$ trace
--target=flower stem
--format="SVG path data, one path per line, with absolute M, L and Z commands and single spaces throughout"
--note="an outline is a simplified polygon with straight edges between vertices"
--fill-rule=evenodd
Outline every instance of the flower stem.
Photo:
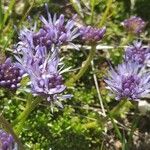
M 121 46 L 125 46 L 126 45 L 134 39 L 134 35 L 129 33 L 128 33 L 127 37 L 124 39 L 120 45 Z
M 16 119 L 13 123 L 14 129 L 17 134 L 19 134 L 21 131 L 23 127 L 26 120 L 30 114 L 36 107 L 37 105 L 38 107 L 38 105 L 41 101 L 41 99 L 35 99 L 35 100 L 31 102 L 31 99 L 30 102 L 28 100 L 26 106 L 24 110 Z
M 94 1 L 91 1 L 91 17 L 90 20 L 92 26 L 93 23 L 94 13 L 95 1 L 96 0 L 92 0 Z
M 109 11 L 111 7 L 113 0 L 108 0 L 107 5 L 107 7 L 104 13 L 100 22 L 99 27 L 102 27 L 104 24 L 107 18 L 107 16 L 109 13 Z
M 95 54 L 96 50 L 96 45 L 93 45 L 91 48 L 90 52 L 87 58 L 81 67 L 81 68 L 78 73 L 71 78 L 66 82 L 66 85 L 70 86 L 71 85 L 81 78 L 84 74 L 88 68 Z
M 24 150 L 24 148 L 20 140 L 14 131 L 12 127 L 8 121 L 3 117 L 5 116 L 0 115 L 0 125 L 1 123 L 6 130 L 8 132 L 12 135 L 15 140 L 15 141 L 18 145 L 18 149 L 20 150 Z
M 134 35 L 129 33 L 125 39 L 121 42 L 120 47 L 125 46 L 129 43 L 134 39 Z M 121 56 L 123 56 L 124 50 L 121 48 L 119 48 L 119 53 L 120 51 Z

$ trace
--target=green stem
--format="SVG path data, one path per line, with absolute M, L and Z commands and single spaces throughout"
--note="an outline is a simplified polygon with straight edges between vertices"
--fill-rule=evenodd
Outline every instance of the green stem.
M 114 0 L 108 0 L 107 5 L 107 7 L 104 13 L 100 22 L 99 27 L 102 27 L 104 24 L 107 18 L 107 16 L 108 14 L 113 1 Z
M 2 4 L 2 0 L 0 0 L 0 31 L 2 26 L 3 20 L 3 13 Z
M 125 46 L 126 45 L 134 39 L 134 35 L 129 33 L 128 33 L 127 37 L 124 39 L 120 45 L 121 46 Z
M 4 26 L 10 14 L 11 11 L 11 14 L 16 1 L 14 0 L 10 0 L 9 4 L 8 9 L 4 15 L 4 20 L 3 21 L 2 28 Z
M 24 148 L 20 140 L 14 131 L 12 127 L 8 121 L 1 115 L 0 116 L 0 124 L 2 124 L 2 125 L 6 130 L 8 132 L 11 134 L 18 145 L 19 150 L 24 150 Z
M 32 102 L 27 101 L 27 102 L 26 106 L 24 110 L 16 119 L 13 123 L 14 129 L 17 134 L 19 134 L 21 131 L 23 127 L 26 120 L 30 114 L 36 107 L 37 105 L 38 107 L 38 105 L 41 101 L 41 99 L 36 99 Z
M 129 33 L 128 33 L 127 37 L 121 42 L 120 47 L 124 46 L 125 46 L 129 43 L 134 39 L 134 35 Z M 124 53 L 124 51 L 121 47 L 119 50 L 119 52 L 121 55 L 122 57 Z
M 91 16 L 90 21 L 92 26 L 93 22 L 94 12 L 95 0 L 92 0 L 91 5 Z
M 117 105 L 117 106 L 114 107 L 110 112 L 112 116 L 116 118 L 119 117 L 121 117 L 119 116 L 123 113 L 121 112 L 128 111 L 124 108 L 128 108 L 128 109 L 134 106 L 132 104 L 129 100 L 124 99 L 120 101 Z
M 96 45 L 93 45 L 91 48 L 90 52 L 86 60 L 81 67 L 81 68 L 78 73 L 71 78 L 66 82 L 66 85 L 69 85 L 67 86 L 71 85 L 82 77 L 88 68 L 91 63 L 92 60 L 95 54 L 96 50 Z

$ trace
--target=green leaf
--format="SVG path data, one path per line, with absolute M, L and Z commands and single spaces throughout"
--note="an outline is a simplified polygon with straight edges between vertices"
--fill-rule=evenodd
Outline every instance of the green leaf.
M 71 3 L 74 8 L 79 15 L 83 18 L 84 18 L 83 10 L 81 6 L 81 4 L 79 0 L 70 0 Z
M 90 1 L 91 9 L 91 24 L 93 24 L 94 13 L 95 1 L 96 0 L 92 0 Z
M 0 0 L 0 30 L 3 22 L 3 14 L 2 5 L 2 1 Z
M 11 0 L 9 4 L 8 9 L 6 12 L 4 16 L 3 24 L 2 25 L 4 26 L 9 16 L 13 9 L 14 3 L 15 5 L 15 0 Z

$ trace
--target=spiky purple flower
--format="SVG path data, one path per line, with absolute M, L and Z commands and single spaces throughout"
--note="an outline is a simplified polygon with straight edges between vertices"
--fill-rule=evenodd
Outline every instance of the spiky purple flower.
M 46 20 L 42 15 L 40 18 L 43 24 L 43 25 L 42 29 L 38 33 L 34 35 L 35 42 L 38 43 L 45 43 L 49 45 L 60 46 L 66 44 L 73 44 L 72 41 L 79 36 L 78 29 L 75 25 L 75 20 L 74 22 L 75 16 L 71 19 L 66 22 L 65 19 L 64 15 L 62 14 L 57 18 L 56 13 L 53 18 L 51 16 L 49 12 L 48 13 L 48 8 L 46 4 L 47 13 L 48 17 L 48 20 Z
M 74 18 L 66 22 L 64 16 L 65 15 L 60 15 L 58 19 L 57 19 L 56 15 L 54 15 L 53 19 L 48 11 L 47 5 L 46 7 L 48 16 L 48 20 L 46 20 L 42 15 L 40 18 L 42 22 L 42 26 L 38 31 L 36 28 L 36 23 L 33 28 L 29 29 L 25 28 L 21 31 L 19 37 L 20 41 L 18 43 L 14 52 L 17 60 L 16 66 L 23 70 L 29 76 L 30 80 L 30 84 L 31 92 L 35 95 L 41 96 L 45 98 L 49 101 L 58 99 L 59 98 L 65 99 L 66 98 L 70 98 L 70 95 L 62 95 L 66 87 L 63 83 L 63 79 L 61 74 L 62 70 L 60 72 L 59 68 L 59 64 L 60 60 L 58 52 L 61 46 L 65 44 L 73 44 L 72 42 L 75 38 L 79 36 L 78 29 L 75 25 Z
M 146 25 L 145 21 L 144 21 L 139 17 L 134 16 L 130 17 L 130 18 L 123 21 L 122 24 L 127 30 L 127 31 L 131 33 L 138 34 L 142 32 Z
M 128 63 L 128 61 L 133 62 L 140 64 L 144 64 L 150 57 L 150 48 L 148 47 L 143 46 L 141 40 L 140 42 L 136 41 L 132 43 L 134 44 L 129 46 L 125 49 L 125 59 Z
M 56 13 L 53 18 L 51 16 L 49 12 L 48 13 L 48 8 L 46 4 L 48 19 L 47 21 L 42 15 L 40 18 L 40 19 L 42 23 L 42 27 L 38 30 L 36 28 L 36 24 L 30 29 L 28 29 L 24 27 L 24 29 L 20 31 L 20 33 L 19 37 L 20 41 L 18 42 L 17 47 L 18 51 L 21 49 L 25 49 L 29 50 L 33 49 L 36 50 L 39 48 L 45 48 L 49 51 L 51 51 L 63 45 L 69 44 L 74 45 L 72 42 L 73 40 L 79 36 L 78 29 L 75 25 L 74 17 L 66 22 L 65 19 L 64 15 L 61 14 L 57 20 Z
M 58 59 L 57 56 L 52 55 L 50 59 L 46 59 L 44 63 L 43 64 L 39 66 L 38 62 L 35 62 L 31 68 L 32 69 L 27 72 L 29 73 L 31 80 L 31 86 L 33 93 L 44 96 L 49 97 L 51 95 L 57 94 L 63 92 L 65 89 L 66 88 L 63 83 L 63 79 L 61 75 L 58 70 L 59 57 Z
M 117 100 L 123 99 L 136 100 L 140 100 L 140 98 L 145 97 L 150 91 L 150 73 L 142 72 L 141 67 L 141 66 L 134 63 L 123 63 L 116 68 L 109 71 L 109 75 L 107 79 L 104 81 L 107 83 L 108 87 L 115 95 Z
M 61 73 L 64 70 L 60 71 L 58 66 L 60 61 L 60 59 L 58 55 L 58 49 L 57 51 L 55 47 L 55 50 L 50 51 L 49 52 L 45 46 L 37 46 L 36 49 L 31 47 L 32 48 L 21 48 L 23 47 L 19 45 L 15 52 L 15 56 L 18 62 L 15 63 L 16 66 L 22 70 L 29 76 L 30 80 L 30 85 L 29 89 L 34 95 L 41 96 L 48 100 L 49 101 L 55 100 L 55 101 L 59 98 L 63 99 L 67 98 L 71 98 L 70 97 L 69 95 L 62 95 L 62 94 L 66 88 L 66 87 L 63 83 L 63 79 Z M 30 36 L 30 31 L 29 33 L 27 29 L 26 31 Z M 24 31 L 23 34 L 21 35 L 24 35 Z M 33 43 L 30 41 L 29 41 L 29 42 Z
M 14 63 L 13 64 L 10 58 L 7 58 L 5 62 L 2 64 L 0 64 L 0 87 L 7 88 L 14 90 L 15 90 L 20 86 L 20 82 L 22 78 L 23 73 L 22 69 L 21 71 L 18 67 L 16 67 Z
M 63 93 L 66 88 L 66 87 L 63 83 L 63 78 L 61 74 L 63 71 L 64 70 L 59 70 L 59 65 L 60 59 L 59 59 L 57 51 L 54 51 L 52 54 L 45 51 L 46 52 L 41 51 L 37 51 L 33 56 L 33 53 L 25 53 L 24 52 L 23 57 L 20 57 L 16 56 L 18 63 L 16 63 L 16 65 L 27 73 L 30 79 L 30 84 L 31 92 L 35 95 L 41 96 L 47 99 L 48 101 L 55 100 Z M 62 95 L 61 98 L 66 99 L 64 98 L 69 98 L 69 95 Z
M 13 148 L 14 143 L 14 139 L 13 139 L 12 135 L 9 134 L 1 129 L 0 130 L 0 150 L 12 150 Z
M 80 36 L 83 41 L 87 43 L 95 43 L 101 40 L 103 37 L 106 31 L 106 28 L 105 27 L 101 28 L 100 29 L 89 26 L 86 27 L 86 26 L 82 27 L 81 27 L 79 31 L 80 32 Z

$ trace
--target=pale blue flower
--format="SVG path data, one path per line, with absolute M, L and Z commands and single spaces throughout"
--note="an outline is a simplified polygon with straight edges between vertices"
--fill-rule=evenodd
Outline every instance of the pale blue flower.
M 109 74 L 106 80 L 104 81 L 107 83 L 108 87 L 115 95 L 117 100 L 123 99 L 136 100 L 140 100 L 140 98 L 145 97 L 150 91 L 150 73 L 143 72 L 141 66 L 136 64 L 137 63 L 125 63 L 118 65 L 119 66 L 114 69 L 113 68 L 107 73 Z
M 135 41 L 134 43 L 133 41 L 133 44 L 128 46 L 125 50 L 125 59 L 128 63 L 129 61 L 132 62 L 139 64 L 143 64 L 147 62 L 146 61 L 150 58 L 150 47 L 147 47 L 143 46 L 141 41 L 137 42 L 139 41 Z
M 61 99 L 67 98 L 71 98 L 71 95 L 66 95 L 66 96 L 62 94 L 66 88 L 66 87 L 63 82 L 63 78 L 61 74 L 65 70 L 59 69 L 59 67 L 60 59 L 59 59 L 57 51 L 55 51 L 51 54 L 49 53 L 48 55 L 46 52 L 41 54 L 39 50 L 39 53 L 38 51 L 34 54 L 36 55 L 29 55 L 29 53 L 25 53 L 22 55 L 24 56 L 19 58 L 18 56 L 16 57 L 18 61 L 18 63 L 16 63 L 16 66 L 20 68 L 26 72 L 30 79 L 30 90 L 34 95 L 41 96 L 50 101 L 56 100 L 56 98 L 61 97 L 63 98 Z M 42 56 L 42 57 L 39 56 L 43 55 Z
M 31 25 L 30 29 L 28 29 L 25 27 L 20 31 L 19 36 L 19 41 L 16 46 L 16 50 L 17 52 L 21 51 L 25 51 L 30 53 L 31 49 L 34 52 L 38 51 L 36 50 L 39 49 L 43 49 L 48 51 L 59 50 L 61 46 L 69 44 L 74 45 L 72 46 L 77 47 L 73 44 L 73 40 L 77 38 L 79 36 L 78 27 L 75 26 L 75 20 L 74 22 L 75 16 L 72 19 L 68 20 L 65 21 L 65 18 L 63 14 L 61 14 L 57 19 L 56 14 L 55 14 L 53 18 L 51 16 L 49 12 L 48 11 L 48 7 L 46 4 L 46 8 L 48 17 L 47 21 L 43 16 L 40 17 L 41 23 L 42 24 L 39 30 L 37 27 L 36 22 L 33 27 Z
M 65 44 L 73 44 L 72 41 L 79 36 L 78 27 L 75 26 L 75 20 L 74 22 L 75 16 L 72 19 L 65 21 L 65 18 L 63 14 L 61 14 L 57 19 L 56 13 L 52 19 L 52 17 L 48 10 L 48 6 L 46 4 L 46 7 L 48 19 L 45 19 L 42 15 L 40 18 L 43 24 L 43 26 L 40 31 L 36 34 L 35 35 L 35 42 L 36 44 L 40 44 L 40 43 L 45 45 L 45 42 L 49 47 L 49 45 L 58 47 Z

